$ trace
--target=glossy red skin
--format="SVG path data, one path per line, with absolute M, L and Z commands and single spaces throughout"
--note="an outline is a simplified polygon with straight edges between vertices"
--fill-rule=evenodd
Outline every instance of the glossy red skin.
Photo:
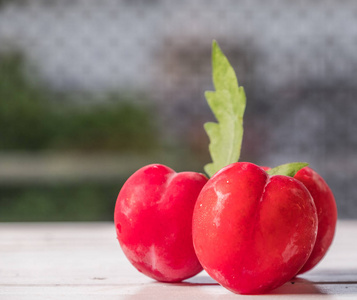
M 123 251 L 134 267 L 144 274 L 159 281 L 168 282 L 178 282 L 193 276 L 203 270 L 194 251 L 192 239 L 192 216 L 195 203 L 199 193 L 208 179 L 202 174 L 191 172 L 177 173 L 164 165 L 154 164 L 143 167 L 133 174 L 124 184 L 118 196 L 115 209 L 114 220 L 118 239 Z
M 334 196 L 328 185 L 320 175 L 310 167 L 304 167 L 295 174 L 294 178 L 302 182 L 309 191 L 314 201 L 317 210 L 318 220 L 318 229 L 317 238 L 312 252 L 308 260 L 299 272 L 298 274 L 304 273 L 310 270 L 318 264 L 326 254 L 333 241 L 338 216 L 336 204 Z M 269 167 L 261 167 L 265 170 L 269 170 Z
M 196 253 L 203 267 L 211 277 L 223 286 L 235 293 L 246 294 L 259 294 L 267 292 L 283 284 L 295 276 L 308 259 L 315 243 L 317 232 L 317 217 L 316 208 L 310 194 L 302 183 L 290 177 L 277 175 L 271 177 L 261 168 L 253 164 L 240 162 L 229 165 L 215 174 L 207 183 L 202 190 L 197 200 L 193 216 L 193 239 Z
M 305 167 L 296 173 L 294 178 L 302 182 L 309 191 L 314 201 L 317 210 L 318 220 L 318 230 L 316 242 L 312 252 L 308 260 L 299 272 L 299 274 L 303 273 L 311 269 L 320 262 L 325 255 L 332 243 L 334 237 L 337 219 L 337 209 L 335 199 L 331 190 L 323 178 L 315 171 L 309 167 Z

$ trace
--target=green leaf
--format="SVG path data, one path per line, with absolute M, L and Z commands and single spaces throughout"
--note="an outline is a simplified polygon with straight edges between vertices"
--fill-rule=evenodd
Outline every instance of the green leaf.
M 243 119 L 246 103 L 245 93 L 243 87 L 239 87 L 235 72 L 225 55 L 223 54 L 216 41 L 213 41 L 212 48 L 212 58 L 213 80 L 215 91 L 209 91 L 205 93 L 206 99 L 218 122 L 218 123 L 209 122 L 203 125 L 210 139 L 209 151 L 212 159 L 212 163 L 206 164 L 204 168 L 206 172 L 210 177 L 222 168 L 239 160 L 243 135 Z
M 294 163 L 289 163 L 281 165 L 278 166 L 267 171 L 268 174 L 272 176 L 275 175 L 283 175 L 287 176 L 294 177 L 297 172 L 301 169 L 309 165 L 308 163 L 302 162 L 292 162 Z

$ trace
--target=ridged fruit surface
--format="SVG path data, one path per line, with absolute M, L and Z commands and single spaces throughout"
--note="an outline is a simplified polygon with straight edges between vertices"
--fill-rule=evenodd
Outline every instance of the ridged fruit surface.
M 193 216 L 193 240 L 197 256 L 203 267 L 211 277 L 223 286 L 236 293 L 247 294 L 258 294 L 267 292 L 285 283 L 296 275 L 309 258 L 315 243 L 318 225 L 316 208 L 312 197 L 305 186 L 299 181 L 291 177 L 279 175 L 269 176 L 262 168 L 250 163 L 237 162 L 229 165 L 216 173 L 203 188 L 197 200 Z

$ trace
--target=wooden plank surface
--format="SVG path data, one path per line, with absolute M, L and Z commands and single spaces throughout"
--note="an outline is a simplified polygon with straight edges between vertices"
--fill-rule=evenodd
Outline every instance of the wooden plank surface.
M 262 296 L 247 296 L 235 295 L 217 284 L 204 272 L 180 284 L 168 284 L 156 282 L 136 271 L 128 262 L 122 253 L 116 238 L 113 224 L 109 223 L 0 223 L 0 300 L 15 299 L 132 299 L 244 299 L 248 298 L 271 299 L 357 299 L 357 221 L 339 221 L 334 244 L 323 261 L 312 271 L 294 280 L 275 290 L 271 294 Z

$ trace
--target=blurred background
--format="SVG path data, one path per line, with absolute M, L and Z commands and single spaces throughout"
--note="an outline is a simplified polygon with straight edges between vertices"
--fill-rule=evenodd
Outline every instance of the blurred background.
M 179 171 L 189 170 L 203 172 L 203 165 L 210 161 L 207 137 L 203 129 L 203 123 L 215 120 L 204 98 L 204 91 L 212 90 L 210 53 L 212 40 L 216 39 L 234 67 L 247 95 L 245 130 L 241 160 L 269 166 L 295 161 L 306 161 L 325 178 L 335 195 L 340 218 L 355 218 L 357 214 L 357 183 L 357 133 L 357 3 L 352 0 L 337 1 L 229 0 L 216 1 L 190 0 L 177 1 L 153 0 L 0 0 L 0 221 L 112 221 L 116 197 L 124 181 L 140 167 L 149 163 L 163 163 Z

